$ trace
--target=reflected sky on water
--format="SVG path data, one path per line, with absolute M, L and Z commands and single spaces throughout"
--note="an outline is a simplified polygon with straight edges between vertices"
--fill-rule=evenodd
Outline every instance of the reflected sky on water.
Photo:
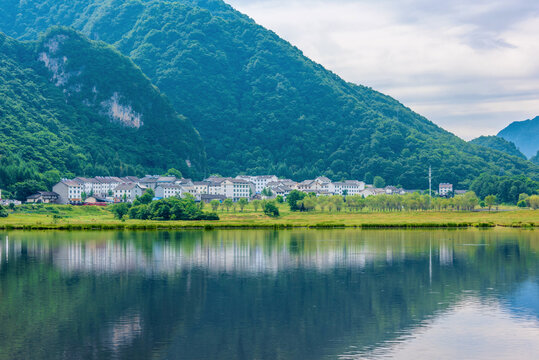
M 507 358 L 534 359 L 539 357 L 539 232 L 532 230 L 502 230 L 370 231 L 346 230 L 250 230 L 153 232 L 5 232 L 0 234 L 0 359 L 31 358 L 109 359 L 294 359 L 463 358 L 486 359 Z

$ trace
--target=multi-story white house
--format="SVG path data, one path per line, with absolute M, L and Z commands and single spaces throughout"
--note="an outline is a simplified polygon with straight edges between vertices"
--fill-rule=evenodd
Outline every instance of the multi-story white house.
M 196 193 L 199 195 L 205 194 L 209 194 L 209 188 L 210 182 L 208 181 L 201 181 L 199 182 L 194 182 L 193 185 L 195 188 Z
M 187 179 L 181 178 L 183 179 L 176 179 L 175 184 L 181 186 L 183 189 L 182 194 L 184 193 L 188 193 L 192 195 L 196 198 L 198 199 L 200 198 L 193 181 L 191 179 Z
M 99 188 L 98 183 L 100 186 L 100 182 L 93 178 L 77 177 L 72 180 L 78 182 L 82 187 L 84 194 L 85 192 L 87 196 L 90 196 L 90 194 L 98 193 L 97 191 Z
M 453 191 L 453 185 L 449 183 L 440 183 L 439 186 L 439 195 L 442 196 L 446 196 L 450 195 Z
M 133 202 L 137 196 L 142 196 L 146 189 L 140 185 L 135 183 L 128 183 L 124 184 L 119 184 L 114 190 L 114 202 Z
M 226 196 L 234 201 L 238 201 L 240 198 L 244 198 L 249 199 L 251 196 L 255 188 L 254 184 L 248 181 L 240 179 L 235 179 L 229 178 L 222 182 L 221 185 L 223 193 L 222 195 Z
M 53 192 L 58 193 L 58 198 L 57 202 L 60 204 L 71 204 L 78 203 L 82 202 L 82 195 L 83 189 L 81 184 L 75 181 L 66 179 L 61 181 L 53 186 Z
M 235 178 L 237 179 L 244 180 L 250 182 L 254 184 L 254 192 L 256 193 L 260 193 L 266 188 L 268 183 L 277 181 L 278 177 L 274 175 L 266 175 L 256 176 L 244 175 L 240 175 Z
M 184 188 L 180 185 L 174 184 L 163 184 L 156 187 L 155 192 L 155 196 L 159 198 L 164 198 L 164 199 L 172 197 L 179 196 L 181 197 L 184 192 Z
M 95 180 L 99 181 L 100 185 L 99 187 L 99 191 L 94 191 L 94 195 L 102 197 L 106 197 L 110 195 L 114 195 L 114 190 L 121 184 L 125 182 L 121 179 L 117 177 L 96 177 Z
M 334 188 L 333 193 L 339 195 L 345 195 L 343 194 L 352 195 L 357 195 L 361 193 L 365 188 L 365 183 L 361 181 L 353 180 L 346 180 L 343 182 L 337 182 L 333 183 Z

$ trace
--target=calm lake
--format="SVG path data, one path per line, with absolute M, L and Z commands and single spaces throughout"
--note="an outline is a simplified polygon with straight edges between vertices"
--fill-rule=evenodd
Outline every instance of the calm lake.
M 539 359 L 539 230 L 352 230 L 252 230 L 131 232 L 0 232 L 0 359 L 379 359 Z

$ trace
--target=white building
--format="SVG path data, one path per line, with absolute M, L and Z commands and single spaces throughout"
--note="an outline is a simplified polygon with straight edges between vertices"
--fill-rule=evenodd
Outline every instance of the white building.
M 357 195 L 361 193 L 365 188 L 365 183 L 361 181 L 353 180 L 346 180 L 343 182 L 337 182 L 333 183 L 334 187 L 333 193 L 339 195 L 345 195 L 343 194 L 352 195 Z
M 449 183 L 440 183 L 439 186 L 439 195 L 442 196 L 447 196 L 453 192 L 453 185 Z
M 250 182 L 254 184 L 254 192 L 256 193 L 260 193 L 262 192 L 264 188 L 266 188 L 268 183 L 278 181 L 278 177 L 274 175 L 251 176 L 249 175 L 240 175 L 235 178 L 237 179 L 244 180 Z
M 249 199 L 251 196 L 255 188 L 254 184 L 248 181 L 240 179 L 227 179 L 221 183 L 221 186 L 223 191 L 223 195 L 233 200 L 233 201 L 237 201 L 241 198 Z
M 209 194 L 209 185 L 212 184 L 208 181 L 202 181 L 198 182 L 195 182 L 193 183 L 195 190 L 198 195 L 207 194 Z
M 156 187 L 155 192 L 155 196 L 159 198 L 164 198 L 164 199 L 177 196 L 181 197 L 184 192 L 184 188 L 180 185 L 174 184 L 163 184 Z
M 135 183 L 130 183 L 128 184 L 121 184 L 116 187 L 113 191 L 114 195 L 114 202 L 133 202 L 137 196 L 142 196 L 147 188 Z
M 117 177 L 94 177 L 100 184 L 96 186 L 98 191 L 94 190 L 94 195 L 101 197 L 106 197 L 110 195 L 114 195 L 114 191 L 119 185 L 124 183 L 124 181 Z
M 78 203 L 82 202 L 82 194 L 83 190 L 82 185 L 75 181 L 66 179 L 59 182 L 53 187 L 53 191 L 59 195 L 58 200 L 57 200 L 59 204 L 69 204 Z
M 77 177 L 72 180 L 78 182 L 82 187 L 84 194 L 85 192 L 87 196 L 90 196 L 90 194 L 101 194 L 101 190 L 102 190 L 100 181 L 94 178 Z

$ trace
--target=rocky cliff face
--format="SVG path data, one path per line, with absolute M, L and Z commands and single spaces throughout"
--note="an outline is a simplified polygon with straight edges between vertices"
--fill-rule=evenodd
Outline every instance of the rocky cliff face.
M 80 34 L 66 32 L 68 33 L 52 35 L 43 40 L 42 48 L 38 55 L 38 59 L 50 71 L 50 81 L 56 86 L 61 88 L 68 99 L 76 96 L 85 105 L 94 109 L 114 122 L 133 128 L 140 128 L 144 123 L 142 114 L 134 110 L 132 103 L 127 97 L 122 94 L 121 87 L 111 82 L 101 83 L 105 74 L 100 73 L 94 74 L 84 74 L 88 71 L 86 65 L 75 66 L 76 60 L 72 61 L 73 57 L 78 55 L 69 53 L 70 46 L 67 45 L 71 42 L 80 42 Z M 105 75 L 105 79 L 110 78 Z

